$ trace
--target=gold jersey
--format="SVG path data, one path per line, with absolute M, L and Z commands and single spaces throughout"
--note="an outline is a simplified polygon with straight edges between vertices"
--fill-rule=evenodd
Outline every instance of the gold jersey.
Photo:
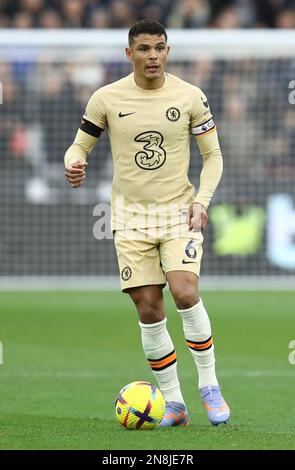
M 188 173 L 190 157 L 190 141 L 192 133 L 198 140 L 209 133 L 215 133 L 214 141 L 210 147 L 199 145 L 202 154 L 216 151 L 220 153 L 215 127 L 206 96 L 200 89 L 168 73 L 165 74 L 165 81 L 163 87 L 153 90 L 146 90 L 137 86 L 133 73 L 94 92 L 88 103 L 82 122 L 80 134 L 75 141 L 81 144 L 84 133 L 90 134 L 92 138 L 97 138 L 102 130 L 107 128 L 109 136 L 114 165 L 114 171 L 112 187 L 112 229 L 117 230 L 129 228 L 154 227 L 184 222 L 186 209 L 195 200 L 195 189 L 188 179 Z M 200 202 L 207 206 L 210 198 L 204 202 L 201 197 Z M 220 174 L 216 176 L 219 182 Z

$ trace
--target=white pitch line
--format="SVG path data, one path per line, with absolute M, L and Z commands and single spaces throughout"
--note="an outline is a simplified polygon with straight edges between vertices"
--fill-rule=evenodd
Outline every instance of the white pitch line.
M 66 371 L 12 371 L 12 372 L 0 370 L 0 378 L 19 378 L 40 379 L 44 378 L 69 379 L 98 379 L 111 377 L 113 374 L 103 371 L 78 371 L 76 372 Z M 282 372 L 274 370 L 249 370 L 236 372 L 227 370 L 218 372 L 220 377 L 240 377 L 255 378 L 259 377 L 270 378 L 280 377 L 287 378 L 295 378 L 295 367 L 291 370 Z M 193 371 L 193 368 L 191 373 L 182 374 L 182 376 L 187 377 L 192 375 Z
M 0 276 L 0 292 L 21 291 L 37 292 L 38 291 L 92 291 L 97 292 L 101 291 L 120 292 L 119 280 L 119 276 L 44 276 L 40 277 L 32 276 Z M 200 286 L 202 291 L 289 291 L 294 292 L 294 284 L 295 286 L 294 276 L 241 276 L 237 277 L 229 276 L 204 276 L 201 277 Z
M 269 377 L 271 378 L 276 377 L 290 377 L 295 378 L 295 367 L 293 370 L 287 371 L 281 372 L 283 371 L 269 370 L 252 370 L 239 372 L 229 371 L 224 371 L 219 374 L 220 375 L 224 377 L 232 377 L 236 376 L 253 378 L 262 377 L 266 378 Z
M 76 379 L 97 379 L 109 377 L 112 375 L 105 372 L 97 372 L 87 371 L 81 372 L 59 371 L 16 371 L 10 372 L 6 371 L 2 372 L 0 371 L 0 377 L 13 378 L 38 378 L 36 379 L 43 378 L 60 378 L 65 379 L 63 378 Z

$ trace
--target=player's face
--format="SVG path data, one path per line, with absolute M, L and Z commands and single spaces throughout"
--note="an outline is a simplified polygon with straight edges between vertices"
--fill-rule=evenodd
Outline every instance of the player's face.
M 166 43 L 164 35 L 160 36 L 157 35 L 141 34 L 135 38 L 131 47 L 126 49 L 126 55 L 133 63 L 136 76 L 142 79 L 150 81 L 162 79 L 164 75 L 167 59 L 170 48 Z

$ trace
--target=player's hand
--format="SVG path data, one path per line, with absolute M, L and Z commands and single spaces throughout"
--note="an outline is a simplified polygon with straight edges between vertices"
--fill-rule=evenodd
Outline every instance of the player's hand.
M 83 161 L 79 161 L 72 163 L 70 167 L 65 168 L 65 175 L 67 179 L 73 188 L 76 188 L 82 185 L 86 177 L 86 174 L 85 169 L 88 164 L 87 162 Z
M 197 232 L 202 231 L 205 229 L 208 219 L 207 213 L 205 208 L 202 204 L 198 203 L 192 203 L 189 208 L 188 211 L 187 218 L 187 222 L 189 226 L 189 230 L 192 231 Z

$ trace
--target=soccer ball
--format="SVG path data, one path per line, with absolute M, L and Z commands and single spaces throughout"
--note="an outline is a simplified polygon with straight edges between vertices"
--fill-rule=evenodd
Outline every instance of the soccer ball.
M 165 413 L 166 405 L 164 397 L 160 390 L 154 385 L 145 381 L 135 381 L 123 387 L 118 394 L 115 403 L 115 409 L 116 415 L 121 425 L 128 429 L 153 429 L 160 423 Z

